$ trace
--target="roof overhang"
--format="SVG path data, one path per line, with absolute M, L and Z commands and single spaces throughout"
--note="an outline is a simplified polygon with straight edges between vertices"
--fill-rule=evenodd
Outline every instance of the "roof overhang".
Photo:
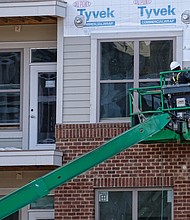
M 7 17 L 36 16 L 52 16 L 65 17 L 66 2 L 62 0 L 14 0 L 5 0 L 0 2 L 0 17 Z
M 26 151 L 18 150 L 12 150 L 10 151 L 1 151 L 0 154 L 0 167 L 5 166 L 9 167 L 12 166 L 62 166 L 62 159 L 63 153 L 59 151 L 49 150 L 24 150 Z

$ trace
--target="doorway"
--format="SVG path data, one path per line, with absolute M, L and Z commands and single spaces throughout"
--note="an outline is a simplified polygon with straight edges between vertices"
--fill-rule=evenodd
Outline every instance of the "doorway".
M 29 119 L 30 123 L 29 130 L 29 143 L 30 149 L 55 149 L 55 134 L 56 112 L 56 72 L 56 65 L 40 65 L 38 66 L 31 66 L 30 77 L 30 112 Z

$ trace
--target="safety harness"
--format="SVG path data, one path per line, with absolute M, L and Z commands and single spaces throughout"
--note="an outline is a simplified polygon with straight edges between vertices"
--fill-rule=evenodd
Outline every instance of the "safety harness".
M 181 73 L 180 71 L 177 75 L 178 76 L 173 76 L 172 78 L 173 82 L 175 82 L 177 84 L 179 80 L 179 77 Z

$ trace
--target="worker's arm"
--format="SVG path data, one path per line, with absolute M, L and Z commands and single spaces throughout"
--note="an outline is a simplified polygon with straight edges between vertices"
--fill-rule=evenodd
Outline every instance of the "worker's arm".
M 188 71 L 189 72 L 184 72 L 183 75 L 184 79 L 189 83 L 190 83 L 190 72 Z

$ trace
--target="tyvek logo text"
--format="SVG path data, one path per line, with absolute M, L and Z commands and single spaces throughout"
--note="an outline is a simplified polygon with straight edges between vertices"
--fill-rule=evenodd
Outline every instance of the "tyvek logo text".
M 77 10 L 81 16 L 85 16 L 86 24 L 85 26 L 111 26 L 115 25 L 115 21 L 113 20 L 115 17 L 115 11 L 110 8 L 108 8 L 105 10 L 99 10 L 87 11 L 87 9 L 83 8 L 78 8 Z
M 173 16 L 176 16 L 175 10 L 177 9 L 175 8 L 170 5 L 166 6 L 168 7 L 158 8 L 147 8 L 147 6 L 138 6 L 139 13 L 140 17 L 142 17 L 146 19 L 147 20 L 141 20 L 141 24 L 155 24 L 172 23 L 176 23 L 176 18 Z M 163 18 L 166 17 L 167 17 L 167 19 Z

